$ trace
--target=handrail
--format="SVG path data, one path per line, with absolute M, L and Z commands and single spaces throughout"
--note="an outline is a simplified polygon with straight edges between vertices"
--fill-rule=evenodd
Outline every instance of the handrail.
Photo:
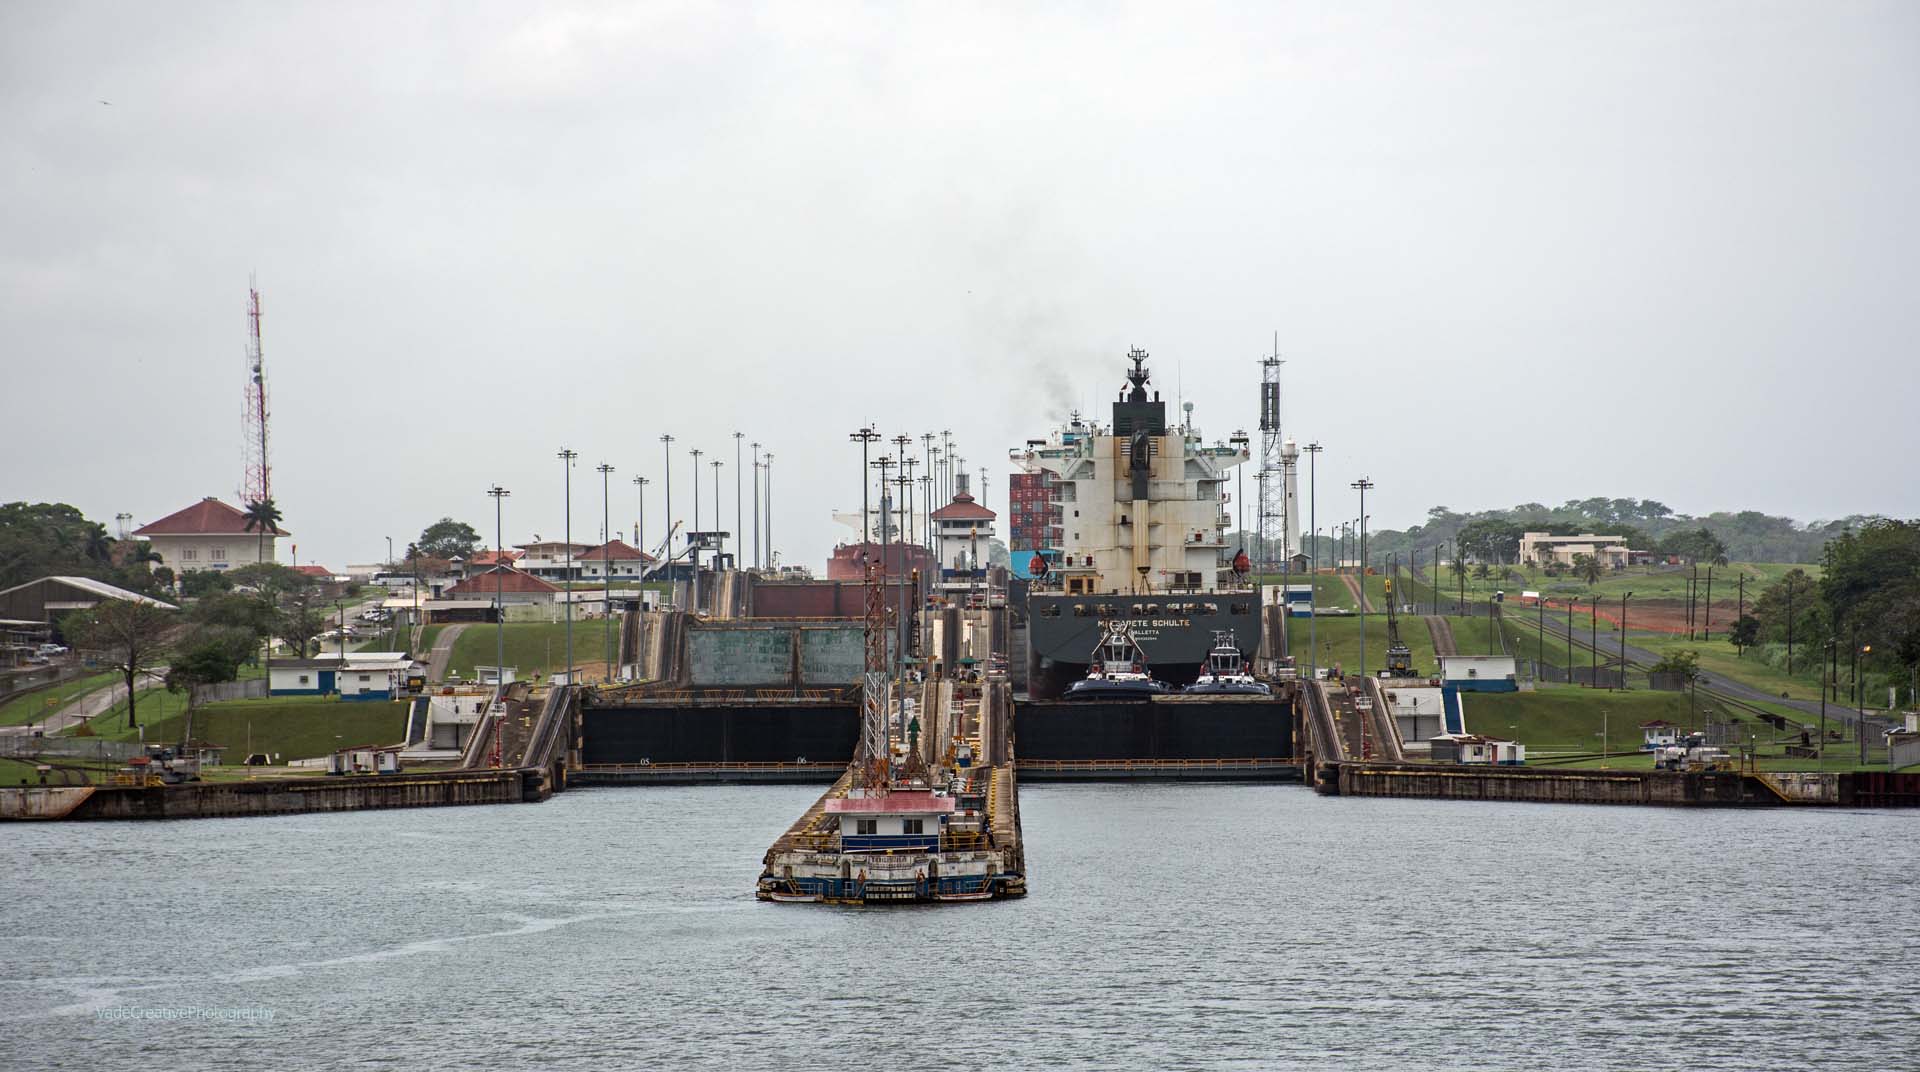
M 1132 769 L 1175 767 L 1185 769 L 1240 769 L 1275 764 L 1287 765 L 1296 762 L 1290 757 L 1225 757 L 1210 759 L 1135 759 L 1113 760 L 1056 760 L 1018 759 L 1015 765 L 1018 770 L 1039 771 L 1059 771 L 1115 768 Z

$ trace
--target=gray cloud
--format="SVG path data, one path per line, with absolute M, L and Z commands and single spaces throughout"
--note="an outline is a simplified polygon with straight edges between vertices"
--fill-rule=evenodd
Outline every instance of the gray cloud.
M 153 517 L 238 484 L 246 275 L 259 271 L 274 399 L 276 490 L 305 560 L 366 561 L 444 513 L 482 522 L 489 482 L 510 486 L 509 539 L 561 528 L 559 447 L 578 448 L 575 532 L 598 530 L 593 462 L 615 463 L 614 524 L 630 524 L 634 472 L 659 478 L 661 431 L 730 458 L 735 427 L 776 451 L 780 539 L 795 561 L 820 562 L 836 532 L 827 515 L 858 498 L 848 430 L 872 420 L 889 432 L 952 428 L 1002 497 L 1005 452 L 1074 406 L 1104 406 L 1130 344 L 1153 350 L 1161 390 L 1182 389 L 1209 437 L 1253 424 L 1257 359 L 1280 330 L 1290 431 L 1325 442 L 1328 487 L 1370 473 L 1376 521 L 1404 525 L 1437 501 L 1461 509 L 1602 493 L 1656 497 L 1688 511 L 1748 507 L 1809 518 L 1866 510 L 1920 514 L 1907 464 L 1920 440 L 1899 409 L 1913 393 L 1916 118 L 1920 19 L 1910 5 L 1064 7 L 1047 9 L 493 5 L 324 7 L 10 5 L 0 23 L 0 336 L 14 456 L 0 477 L 0 498 L 68 499 L 98 517 Z M 676 458 L 675 513 L 690 519 L 689 464 Z

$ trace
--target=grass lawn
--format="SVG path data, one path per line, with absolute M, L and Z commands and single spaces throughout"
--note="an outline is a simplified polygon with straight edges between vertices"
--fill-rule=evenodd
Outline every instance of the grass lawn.
M 116 684 L 122 677 L 116 672 L 108 672 L 81 676 L 40 691 L 13 698 L 0 705 L 0 726 L 22 725 L 43 720 L 46 715 L 87 693 Z
M 1311 627 L 1306 619 L 1289 619 L 1290 637 L 1297 663 L 1303 672 L 1315 659 L 1321 668 L 1338 663 L 1350 674 L 1360 668 L 1360 618 L 1356 617 L 1318 618 Z M 1402 617 L 1400 624 L 1401 638 L 1411 653 L 1414 670 L 1423 675 L 1436 673 L 1438 668 L 1429 631 L 1423 619 Z M 1388 642 L 1387 622 L 1384 614 L 1371 614 L 1366 617 L 1367 667 L 1376 671 L 1384 667 Z M 1464 619 L 1454 619 L 1456 642 L 1466 645 L 1472 628 Z M 1309 636 L 1317 643 L 1317 651 L 1309 658 Z
M 1803 679 L 1799 674 L 1790 677 L 1782 671 L 1753 659 L 1741 659 L 1732 644 L 1724 640 L 1691 641 L 1660 634 L 1630 633 L 1630 643 L 1661 655 L 1680 650 L 1692 650 L 1698 653 L 1701 673 L 1709 680 L 1717 678 L 1742 682 L 1777 696 L 1784 692 L 1788 698 L 1817 701 L 1821 696 L 1817 677 L 1810 675 Z M 1823 655 L 1817 646 L 1810 646 L 1806 655 L 1809 666 Z M 1796 648 L 1796 663 L 1801 655 Z
M 543 675 L 565 668 L 566 624 L 562 623 L 509 623 L 504 626 L 505 664 L 516 668 L 521 679 L 529 679 L 536 670 Z M 476 625 L 465 630 L 454 643 L 448 669 L 450 674 L 473 679 L 476 665 L 492 665 L 496 659 L 496 626 Z M 574 621 L 573 642 L 575 662 L 583 668 L 608 661 L 609 647 L 606 642 L 606 622 L 600 619 Z M 618 625 L 615 621 L 612 635 L 614 644 L 618 643 Z
M 398 744 L 405 731 L 407 703 L 403 702 L 322 700 L 309 697 L 279 697 L 264 699 L 203 704 L 194 714 L 193 736 L 229 748 L 228 759 L 243 759 L 250 742 L 252 751 L 274 753 L 276 762 L 327 755 L 342 746 Z M 148 741 L 177 741 L 183 729 L 181 708 L 174 706 L 162 717 L 142 714 Z M 139 735 L 122 727 L 99 734 L 111 740 L 137 740 Z
M 1691 715 L 1687 694 L 1640 690 L 1617 692 L 1561 686 L 1542 686 L 1531 692 L 1467 694 L 1463 697 L 1467 731 L 1520 740 L 1530 752 L 1600 752 L 1603 727 L 1611 751 L 1636 751 L 1642 739 L 1639 724 L 1661 718 L 1685 726 L 1698 725 L 1710 709 L 1721 722 L 1731 714 L 1703 696 Z M 1756 723 L 1765 732 L 1763 739 L 1773 733 L 1771 727 Z
M 1621 594 L 1632 591 L 1635 599 L 1685 600 L 1691 569 L 1636 566 L 1618 572 L 1608 571 L 1593 586 L 1569 572 L 1555 578 L 1538 569 L 1524 566 L 1496 567 L 1496 575 L 1484 581 L 1468 575 L 1469 590 L 1477 584 L 1482 588 L 1502 588 L 1512 594 L 1516 588 L 1546 592 L 1549 598 L 1595 595 L 1617 601 Z M 1794 569 L 1801 569 L 1817 581 L 1822 571 L 1818 564 L 1760 563 L 1734 563 L 1713 569 L 1714 604 L 1736 604 L 1739 578 L 1745 576 L 1748 605 L 1756 599 L 1760 591 Z M 1442 569 L 1442 577 L 1450 587 L 1456 583 L 1449 564 Z M 1700 566 L 1700 597 L 1706 596 L 1706 566 Z M 1519 580 L 1499 576 L 1500 569 L 1521 575 Z

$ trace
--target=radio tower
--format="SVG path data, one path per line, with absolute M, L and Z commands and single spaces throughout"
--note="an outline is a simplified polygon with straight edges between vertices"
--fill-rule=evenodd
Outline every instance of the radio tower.
M 271 500 L 268 446 L 268 425 L 269 403 L 261 338 L 261 319 L 260 298 L 254 278 L 250 277 L 247 317 L 249 333 L 246 357 L 248 380 L 245 399 L 243 453 L 245 461 L 244 482 L 240 492 L 243 507 Z
M 1257 477 L 1259 500 L 1259 560 L 1263 574 L 1273 572 L 1276 562 L 1284 564 L 1288 561 L 1286 493 L 1280 411 L 1280 376 L 1283 359 L 1279 357 L 1276 331 L 1273 354 L 1261 359 L 1260 423 L 1261 443 L 1260 466 Z

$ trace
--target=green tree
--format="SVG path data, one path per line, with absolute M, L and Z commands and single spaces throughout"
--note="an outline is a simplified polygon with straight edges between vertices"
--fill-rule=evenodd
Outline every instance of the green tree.
M 61 632 L 76 646 L 97 651 L 123 676 L 128 692 L 127 727 L 136 728 L 136 686 L 139 675 L 158 666 L 169 649 L 168 637 L 178 617 L 174 611 L 152 603 L 117 599 L 104 599 L 94 607 L 69 613 L 61 622 Z
M 194 570 L 181 577 L 181 595 L 190 598 L 199 598 L 210 594 L 230 591 L 234 583 L 226 571 L 212 570 Z
M 455 557 L 470 558 L 474 551 L 481 546 L 481 539 L 477 531 L 469 524 L 455 521 L 449 517 L 445 517 L 425 528 L 416 542 L 420 555 L 431 558 L 448 559 Z
M 164 684 L 169 691 L 184 693 L 186 697 L 185 716 L 180 742 L 183 746 L 192 740 L 192 727 L 195 710 L 194 689 L 199 686 L 232 681 L 237 678 L 240 664 L 252 653 L 252 634 L 246 630 L 213 629 L 200 631 L 184 643 L 171 660 Z
M 1759 640 L 1761 622 L 1751 613 L 1739 617 L 1728 630 L 1727 638 L 1743 652 L 1745 647 L 1753 646 Z
M 1651 673 L 1678 674 L 1689 682 L 1698 676 L 1698 652 L 1690 649 L 1683 649 L 1667 653 L 1650 668 Z
M 1789 611 L 1791 615 L 1791 634 L 1798 644 L 1809 645 L 1823 641 L 1832 634 L 1831 620 L 1821 599 L 1817 584 L 1803 570 L 1795 568 L 1761 591 L 1752 606 L 1752 615 L 1759 621 L 1760 638 L 1772 642 L 1784 642 L 1789 634 Z

